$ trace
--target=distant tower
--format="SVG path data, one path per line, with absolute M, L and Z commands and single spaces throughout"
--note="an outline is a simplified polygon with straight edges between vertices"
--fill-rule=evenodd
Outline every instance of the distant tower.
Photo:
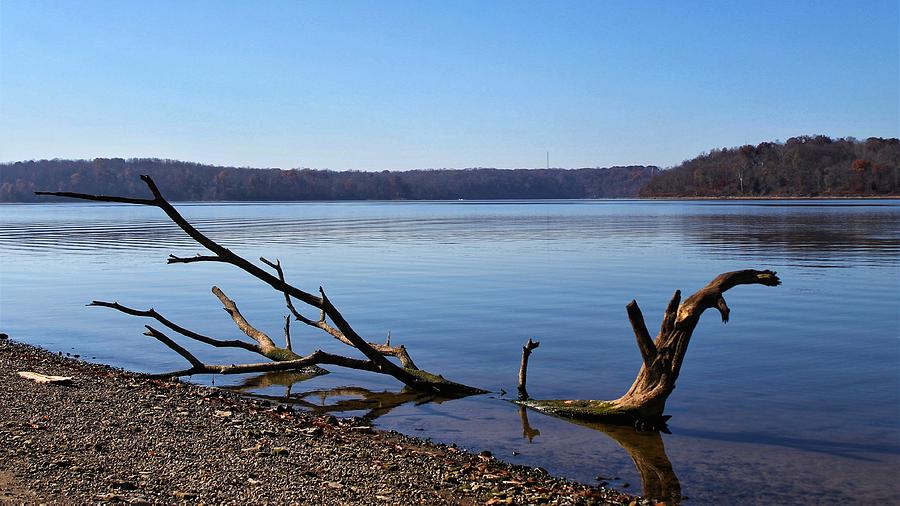
M 547 151 L 546 154 L 546 167 L 549 171 L 549 151 Z

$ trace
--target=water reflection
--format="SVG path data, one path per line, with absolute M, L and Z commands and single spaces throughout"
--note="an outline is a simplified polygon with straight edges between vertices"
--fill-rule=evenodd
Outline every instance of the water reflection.
M 314 389 L 295 392 L 297 384 L 316 376 L 317 374 L 286 372 L 273 372 L 245 378 L 240 385 L 224 388 L 249 396 L 294 405 L 317 414 L 364 412 L 360 417 L 372 421 L 407 403 L 418 405 L 426 403 L 440 404 L 454 398 L 438 396 L 413 390 L 405 387 L 398 392 L 388 391 L 372 391 L 363 387 L 347 386 L 325 389 Z M 258 393 L 259 389 L 274 386 L 284 386 L 284 395 L 270 395 Z
M 539 430 L 535 429 L 529 424 L 527 410 L 524 406 L 519 406 L 518 411 L 522 426 L 523 437 L 527 439 L 529 443 L 532 443 L 535 437 L 539 436 L 541 434 Z
M 834 213 L 822 212 L 810 213 L 803 212 L 790 214 L 720 214 L 685 216 L 677 223 L 680 232 L 693 247 L 725 252 L 734 257 L 751 259 L 762 256 L 770 259 L 779 258 L 827 267 L 846 266 L 849 260 L 873 264 L 896 262 L 900 247 L 900 234 L 898 230 L 898 217 L 897 213 L 881 214 L 846 213 L 838 215 Z
M 657 431 L 639 431 L 632 427 L 626 426 L 567 420 L 600 432 L 614 440 L 630 457 L 641 479 L 642 496 L 661 500 L 669 504 L 680 504 L 682 499 L 680 483 L 667 456 L 661 434 Z M 535 437 L 540 436 L 540 431 L 530 425 L 526 407 L 519 406 L 518 411 L 522 426 L 523 436 L 531 443 Z M 617 478 L 601 477 L 605 480 Z
M 678 429 L 678 435 L 733 443 L 750 444 L 763 444 L 799 450 L 859 461 L 878 462 L 881 455 L 895 455 L 900 454 L 900 446 L 890 441 L 881 441 L 871 444 L 810 438 L 792 437 L 760 432 L 729 432 L 714 430 L 684 429 Z

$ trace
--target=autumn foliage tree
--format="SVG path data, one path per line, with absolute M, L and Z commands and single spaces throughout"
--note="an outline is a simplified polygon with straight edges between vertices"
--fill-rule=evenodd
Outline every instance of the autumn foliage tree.
M 750 145 L 712 150 L 671 169 L 659 172 L 641 189 L 642 197 L 768 197 L 781 196 L 804 197 L 900 195 L 900 139 L 870 138 L 862 142 L 851 138 L 834 139 L 824 136 L 801 136 L 789 139 L 784 143 L 765 142 L 755 146 Z

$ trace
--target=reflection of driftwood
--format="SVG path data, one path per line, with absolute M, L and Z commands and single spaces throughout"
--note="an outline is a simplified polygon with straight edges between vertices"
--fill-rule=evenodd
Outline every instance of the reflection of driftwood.
M 638 305 L 634 300 L 627 305 L 627 311 L 642 358 L 642 366 L 631 388 L 621 398 L 610 401 L 584 400 L 528 400 L 520 397 L 521 404 L 551 415 L 574 419 L 623 423 L 636 423 L 651 427 L 661 427 L 668 417 L 663 415 L 666 400 L 674 389 L 690 339 L 702 313 L 707 309 L 715 308 L 720 312 L 723 322 L 727 323 L 730 311 L 722 295 L 727 290 L 741 284 L 761 284 L 767 286 L 777 286 L 781 282 L 774 271 L 743 270 L 721 274 L 682 303 L 680 291 L 676 291 L 665 312 L 660 330 L 655 340 L 651 338 Z M 520 373 L 520 384 L 524 387 L 525 371 L 530 351 L 525 345 Z
M 646 497 L 664 500 L 669 504 L 677 504 L 681 498 L 681 490 L 680 483 L 667 456 L 662 438 L 659 432 L 653 431 L 639 431 L 631 427 L 619 425 L 583 423 L 585 425 L 600 431 L 613 439 L 627 452 L 640 476 L 642 487 L 642 495 Z
M 529 422 L 526 408 L 522 406 L 519 406 L 518 411 L 522 426 L 523 437 L 527 439 L 529 443 L 532 443 L 534 438 L 541 434 L 539 430 L 532 428 Z
M 278 386 L 291 387 L 296 384 L 316 377 L 317 375 L 304 372 L 292 371 L 282 371 L 278 372 L 271 372 L 243 378 L 240 385 L 233 389 L 240 391 Z
M 405 388 L 399 392 L 384 391 L 376 392 L 360 387 L 341 387 L 292 393 L 295 383 L 309 378 L 294 373 L 269 373 L 245 379 L 241 385 L 227 388 L 253 397 L 295 405 L 318 414 L 366 411 L 362 418 L 373 420 L 388 413 L 395 408 L 407 403 L 419 404 L 429 402 L 439 403 L 449 399 Z M 261 394 L 253 392 L 255 389 L 279 385 L 285 387 L 285 394 L 281 396 Z M 328 403 L 334 398 L 340 398 L 335 402 Z
M 150 199 L 143 199 L 64 192 L 35 192 L 39 195 L 52 195 L 94 201 L 123 203 L 156 207 L 162 210 L 171 221 L 212 254 L 183 258 L 170 255 L 168 263 L 220 262 L 235 266 L 275 289 L 283 295 L 288 309 L 295 320 L 320 329 L 342 342 L 359 350 L 367 359 L 362 360 L 319 351 L 303 356 L 294 352 L 290 337 L 289 318 L 285 322 L 285 347 L 278 347 L 271 338 L 250 324 L 238 309 L 236 303 L 227 297 L 221 289 L 213 286 L 213 291 L 240 330 L 255 342 L 255 344 L 237 340 L 221 340 L 202 335 L 184 328 L 168 320 L 152 309 L 145 311 L 126 307 L 114 302 L 93 301 L 91 305 L 112 308 L 130 315 L 150 318 L 187 338 L 217 347 L 241 348 L 263 356 L 273 362 L 233 365 L 209 365 L 204 363 L 161 331 L 148 325 L 146 335 L 153 337 L 186 359 L 192 367 L 168 373 L 161 376 L 182 376 L 196 374 L 227 374 L 308 369 L 319 364 L 329 364 L 390 375 L 412 389 L 430 394 L 453 395 L 484 393 L 482 390 L 446 380 L 442 377 L 418 369 L 403 346 L 392 347 L 389 339 L 384 345 L 365 341 L 350 325 L 320 287 L 318 296 L 287 283 L 281 263 L 260 258 L 261 262 L 273 270 L 274 274 L 229 250 L 197 230 L 166 200 L 150 177 L 142 174 L 142 179 L 154 197 Z M 319 313 L 317 319 L 306 318 L 294 307 L 294 301 L 302 302 Z M 399 366 L 386 357 L 397 357 Z
M 585 426 L 603 433 L 611 438 L 628 453 L 641 479 L 643 496 L 664 501 L 668 504 L 678 504 L 681 499 L 681 490 L 680 483 L 667 456 L 660 432 L 653 431 L 639 431 L 631 427 L 613 424 L 606 424 L 576 421 L 580 425 Z M 523 434 L 530 444 L 535 436 L 540 435 L 540 431 L 532 427 L 529 422 L 526 408 L 519 406 L 519 413 Z

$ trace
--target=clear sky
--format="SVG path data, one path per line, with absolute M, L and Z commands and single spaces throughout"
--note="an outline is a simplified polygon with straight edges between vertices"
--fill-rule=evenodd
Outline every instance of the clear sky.
M 68 1 L 0 0 L 0 161 L 47 158 L 158 157 L 237 166 L 378 170 L 385 169 L 544 166 L 547 150 L 553 167 L 584 167 L 636 164 L 673 165 L 709 149 L 811 134 L 860 137 L 900 135 L 900 21 L 897 1 L 547 1 L 281 1 Z

